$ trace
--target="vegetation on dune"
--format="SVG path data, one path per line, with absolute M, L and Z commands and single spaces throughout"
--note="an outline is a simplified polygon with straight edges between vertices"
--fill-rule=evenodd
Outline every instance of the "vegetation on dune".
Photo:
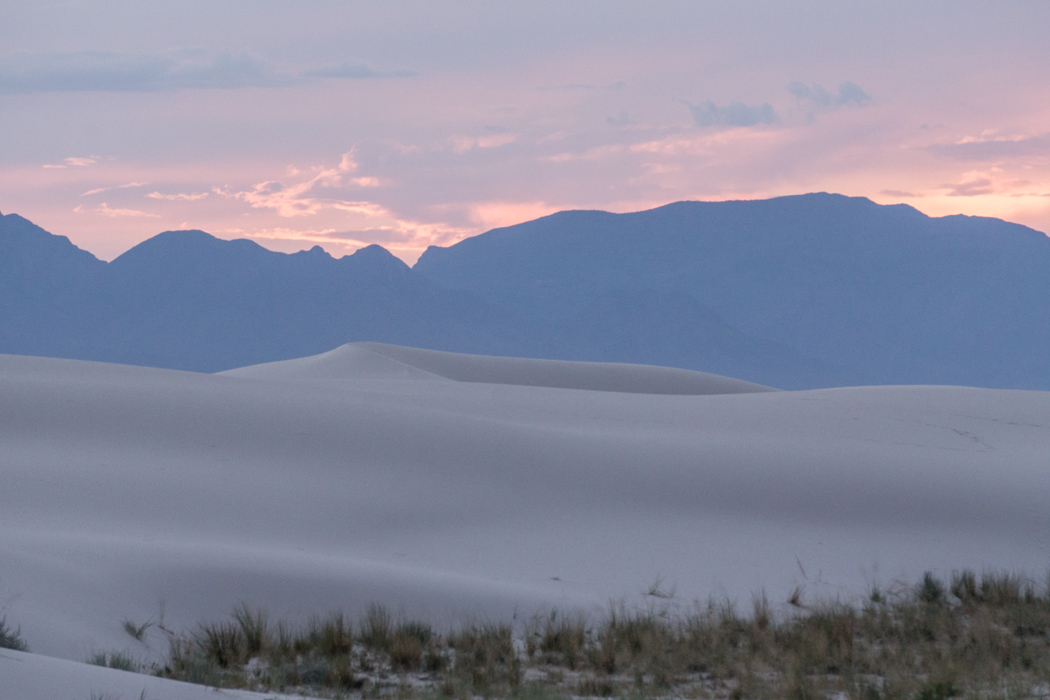
M 440 633 L 424 622 L 408 620 L 380 605 L 371 605 L 354 621 L 342 612 L 313 617 L 298 625 L 272 621 L 265 611 L 240 605 L 227 620 L 203 623 L 181 634 L 159 623 L 171 646 L 166 662 L 147 666 L 127 652 L 96 653 L 90 663 L 214 686 L 302 693 L 324 697 L 473 698 L 479 697 L 644 697 L 804 699 L 819 698 L 942 700 L 949 698 L 1050 698 L 1050 576 L 1043 586 L 1017 574 L 961 571 L 945 582 L 928 572 L 916 585 L 873 590 L 863 602 L 822 601 L 807 605 L 796 592 L 776 611 L 764 594 L 754 596 L 745 615 L 730 600 L 683 607 L 671 598 L 656 598 L 646 607 L 611 606 L 600 615 L 550 613 L 517 625 L 488 622 L 464 624 Z M 26 649 L 20 635 L 0 615 L 0 647 Z M 127 634 L 141 641 L 144 626 L 125 622 Z
M 136 672 L 141 671 L 144 665 L 137 661 L 130 652 L 124 651 L 117 651 L 115 652 L 97 652 L 93 654 L 88 658 L 87 662 L 93 665 L 121 670 Z
M 962 572 L 945 582 L 928 573 L 916 585 L 874 590 L 861 604 L 826 601 L 806 605 L 796 594 L 775 613 L 766 595 L 755 595 L 745 615 L 729 600 L 682 608 L 672 599 L 658 599 L 642 609 L 614 604 L 599 616 L 562 615 L 555 611 L 518 626 L 480 621 L 438 633 L 427 623 L 405 619 L 373 604 L 355 621 L 338 612 L 297 625 L 271 621 L 265 612 L 241 606 L 227 620 L 201 624 L 189 633 L 170 635 L 170 656 L 158 675 L 217 686 L 304 692 L 331 697 L 395 695 L 400 697 L 649 696 L 703 698 L 831 698 L 942 700 L 955 697 L 1006 698 L 1050 696 L 1050 588 L 1014 574 Z
M 21 629 L 9 627 L 6 617 L 0 610 L 0 648 L 5 648 L 20 651 L 27 651 L 28 647 L 21 635 Z

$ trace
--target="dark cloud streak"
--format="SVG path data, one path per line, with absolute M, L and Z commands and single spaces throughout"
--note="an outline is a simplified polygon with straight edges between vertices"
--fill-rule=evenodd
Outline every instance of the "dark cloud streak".
M 788 85 L 788 91 L 799 100 L 818 110 L 829 111 L 845 106 L 865 106 L 872 98 L 858 85 L 852 82 L 843 82 L 838 87 L 837 93 L 833 94 L 817 83 L 808 85 L 799 81 L 794 81 Z
M 416 72 L 400 70 L 396 71 L 378 71 L 361 62 L 347 61 L 338 65 L 309 70 L 299 74 L 304 77 L 364 79 L 385 78 L 414 77 L 418 75 Z
M 136 54 L 94 51 L 31 53 L 19 53 L 0 58 L 0 94 L 28 94 L 46 92 L 153 92 L 192 89 L 272 88 L 306 83 L 318 78 L 373 78 L 406 77 L 414 74 L 404 71 L 377 71 L 362 63 L 346 62 L 337 66 L 315 69 L 296 74 L 279 71 L 264 61 L 245 53 L 220 52 L 210 53 L 192 49 L 160 53 Z
M 749 105 L 741 102 L 735 101 L 724 107 L 717 106 L 713 101 L 708 100 L 698 105 L 687 103 L 693 115 L 694 123 L 700 127 L 748 127 L 775 123 L 777 119 L 774 109 L 768 102 L 757 105 Z

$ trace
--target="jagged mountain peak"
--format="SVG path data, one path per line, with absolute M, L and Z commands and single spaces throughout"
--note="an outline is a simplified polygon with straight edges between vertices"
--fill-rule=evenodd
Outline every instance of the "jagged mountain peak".
M 88 269 L 106 265 L 90 253 L 76 246 L 66 236 L 56 235 L 49 232 L 20 215 L 12 213 L 0 216 L 0 267 L 10 269 L 60 266 L 67 269 L 74 267 Z

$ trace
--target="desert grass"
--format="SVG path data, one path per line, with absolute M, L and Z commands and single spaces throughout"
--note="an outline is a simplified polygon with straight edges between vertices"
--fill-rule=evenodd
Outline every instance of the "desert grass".
M 227 619 L 202 623 L 180 634 L 158 623 L 171 645 L 165 662 L 146 665 L 125 652 L 95 654 L 92 663 L 214 686 L 290 692 L 321 697 L 452 699 L 500 698 L 657 697 L 792 700 L 847 698 L 862 700 L 913 700 L 1050 698 L 1050 576 L 1042 583 L 1016 573 L 960 571 L 943 580 L 928 572 L 915 584 L 872 589 L 866 599 L 849 603 L 832 600 L 805 602 L 800 590 L 774 606 L 764 592 L 754 596 L 744 613 L 730 600 L 683 605 L 671 595 L 648 596 L 649 604 L 632 607 L 620 602 L 592 615 L 554 611 L 516 625 L 486 620 L 460 624 L 441 631 L 374 603 L 354 618 L 338 611 L 294 624 L 272 620 L 266 611 L 241 605 Z M 0 646 L 25 649 L 19 634 L 0 616 Z M 145 627 L 128 622 L 124 626 L 130 637 L 140 640 Z
M 143 641 L 146 631 L 156 623 L 151 620 L 141 624 L 137 624 L 129 620 L 125 619 L 123 623 L 124 630 L 131 636 L 138 641 Z
M 137 661 L 131 653 L 126 651 L 116 651 L 112 652 L 97 652 L 91 655 L 87 661 L 90 664 L 110 668 L 134 672 L 138 672 L 142 670 L 144 666 L 141 662 Z
M 404 619 L 374 604 L 353 620 L 341 611 L 297 625 L 271 621 L 265 612 L 241 606 L 226 620 L 201 624 L 193 631 L 171 637 L 171 655 L 159 675 L 223 687 L 302 692 L 333 697 L 465 698 L 562 696 L 807 699 L 830 698 L 942 700 L 953 697 L 991 699 L 1050 697 L 1050 593 L 1047 585 L 1016 574 L 960 571 L 944 581 L 929 573 L 914 585 L 872 590 L 865 600 L 852 603 L 825 600 L 806 605 L 797 591 L 775 610 L 765 593 L 753 597 L 745 613 L 728 599 L 681 607 L 675 599 L 656 595 L 643 607 L 614 604 L 596 615 L 548 613 L 516 627 L 498 622 L 474 622 L 438 633 L 428 623 Z
M 8 624 L 6 616 L 0 610 L 0 648 L 4 648 L 19 651 L 28 651 L 28 647 L 21 635 L 21 629 L 17 627 L 12 627 Z

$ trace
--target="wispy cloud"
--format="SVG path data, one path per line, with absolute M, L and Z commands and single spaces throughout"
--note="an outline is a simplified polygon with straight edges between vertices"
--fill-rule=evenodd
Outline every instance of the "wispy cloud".
M 184 49 L 169 52 L 133 54 L 97 51 L 18 53 L 0 58 L 0 94 L 22 94 L 44 92 L 150 92 L 189 89 L 232 89 L 254 87 L 278 87 L 309 82 L 317 78 L 372 78 L 405 77 L 415 74 L 408 71 L 376 71 L 364 63 L 352 62 L 295 73 L 280 70 L 263 60 L 244 52 L 207 52 L 195 49 Z
M 225 187 L 212 189 L 213 193 L 227 199 L 241 202 L 256 210 L 268 210 L 283 220 L 298 219 L 305 223 L 249 228 L 242 233 L 248 237 L 274 241 L 305 242 L 336 245 L 348 251 L 377 241 L 406 258 L 412 260 L 429 245 L 454 243 L 476 232 L 476 227 L 460 227 L 440 221 L 422 221 L 399 214 L 388 206 L 365 198 L 363 193 L 371 188 L 387 184 L 383 179 L 358 173 L 360 168 L 351 151 L 343 154 L 337 165 L 300 168 L 288 167 L 281 180 L 267 180 L 243 189 Z
M 101 157 L 95 155 L 87 157 L 70 157 L 63 159 L 62 163 L 58 164 L 44 164 L 42 167 L 46 169 L 64 169 L 68 167 L 85 167 L 93 165 L 103 160 Z
M 789 84 L 788 89 L 800 102 L 817 111 L 828 111 L 847 106 L 862 106 L 868 104 L 872 98 L 858 85 L 852 82 L 844 82 L 839 85 L 836 93 L 832 93 L 817 83 L 806 84 L 799 81 L 794 81 Z
M 510 133 L 497 133 L 478 137 L 468 136 L 455 136 L 449 137 L 448 142 L 451 144 L 453 153 L 463 153 L 478 148 L 483 149 L 500 147 L 517 141 L 517 135 Z
M 996 191 L 993 179 L 986 177 L 981 177 L 954 184 L 946 184 L 942 186 L 948 196 L 959 197 L 970 197 L 991 194 Z
M 700 127 L 750 127 L 765 124 L 774 124 L 777 119 L 775 111 L 772 105 L 768 103 L 753 105 L 735 101 L 723 107 L 717 106 L 711 99 L 698 104 L 687 103 L 693 115 L 694 123 Z
M 216 233 L 232 233 L 248 237 L 253 239 L 302 241 L 320 243 L 328 242 L 332 235 L 336 233 L 336 229 L 323 229 L 319 230 L 309 229 L 295 229 L 284 227 L 275 227 L 248 231 L 241 229 L 228 229 L 216 231 Z
M 81 206 L 76 207 L 74 211 L 79 213 L 90 212 L 113 218 L 125 218 L 129 217 L 136 218 L 160 218 L 159 215 L 146 212 L 140 210 L 125 208 L 112 208 L 106 202 L 102 202 L 99 206 L 93 209 L 86 210 Z
M 987 171 L 972 171 L 964 174 L 960 182 L 943 184 L 939 187 L 947 197 L 981 197 L 991 195 L 1014 198 L 1027 197 L 1036 197 L 1041 198 L 1046 196 L 1039 184 L 1027 179 L 1011 177 L 1000 168 L 994 166 Z
M 0 59 L 0 93 L 11 94 L 56 91 L 100 91 L 141 92 L 193 88 L 225 88 L 270 86 L 289 83 L 290 79 L 275 72 L 264 62 L 245 53 L 222 52 L 217 54 L 189 50 L 165 53 L 133 54 L 95 51 L 32 53 L 19 53 Z
M 544 92 L 585 91 L 608 90 L 619 90 L 625 88 L 627 84 L 626 81 L 619 80 L 609 83 L 603 84 L 581 83 L 571 83 L 549 86 L 542 86 L 535 89 L 538 91 Z
M 476 232 L 472 229 L 465 229 L 438 223 L 424 223 L 398 218 L 382 207 L 371 207 L 370 211 L 375 221 L 374 225 L 345 230 L 331 228 L 319 229 L 296 229 L 284 227 L 276 227 L 246 231 L 238 229 L 235 233 L 259 240 L 306 242 L 325 245 L 334 244 L 344 249 L 351 250 L 377 243 L 393 251 L 411 251 L 413 260 L 428 245 L 450 245 Z
M 334 167 L 314 167 L 305 172 L 295 169 L 289 170 L 289 177 L 296 177 L 302 174 L 309 175 L 305 179 L 289 184 L 274 180 L 260 182 L 248 190 L 234 191 L 224 188 L 213 188 L 213 192 L 222 196 L 247 202 L 252 208 L 272 209 L 280 216 L 287 218 L 315 215 L 322 211 L 332 209 L 359 213 L 374 214 L 368 209 L 374 205 L 339 196 L 343 190 L 358 188 L 371 188 L 380 186 L 384 183 L 376 177 L 354 175 L 358 167 L 351 151 L 343 154 L 339 164 Z
M 961 161 L 984 162 L 993 162 L 1011 159 L 1031 157 L 1044 157 L 1050 154 L 1050 133 L 1031 136 L 984 136 L 977 138 L 967 138 L 951 143 L 935 144 L 927 147 L 928 151 L 936 155 Z
M 588 148 L 582 151 L 570 151 L 557 153 L 547 156 L 543 156 L 542 160 L 553 163 L 567 163 L 577 161 L 594 161 L 604 159 L 614 155 L 623 153 L 625 150 L 625 146 L 618 144 L 610 144 Z
M 114 189 L 125 189 L 142 187 L 150 183 L 142 182 L 131 182 L 111 187 L 102 187 L 96 188 L 83 192 L 80 196 L 89 196 L 98 194 L 113 190 Z
M 190 193 L 185 193 L 165 194 L 155 191 L 146 195 L 146 197 L 159 200 L 176 201 L 197 201 L 205 198 L 209 196 L 210 192 Z
M 385 71 L 373 69 L 367 63 L 355 61 L 346 61 L 336 65 L 308 70 L 301 73 L 301 76 L 311 78 L 340 78 L 363 79 L 416 77 L 418 72 L 404 70 L 393 70 Z

